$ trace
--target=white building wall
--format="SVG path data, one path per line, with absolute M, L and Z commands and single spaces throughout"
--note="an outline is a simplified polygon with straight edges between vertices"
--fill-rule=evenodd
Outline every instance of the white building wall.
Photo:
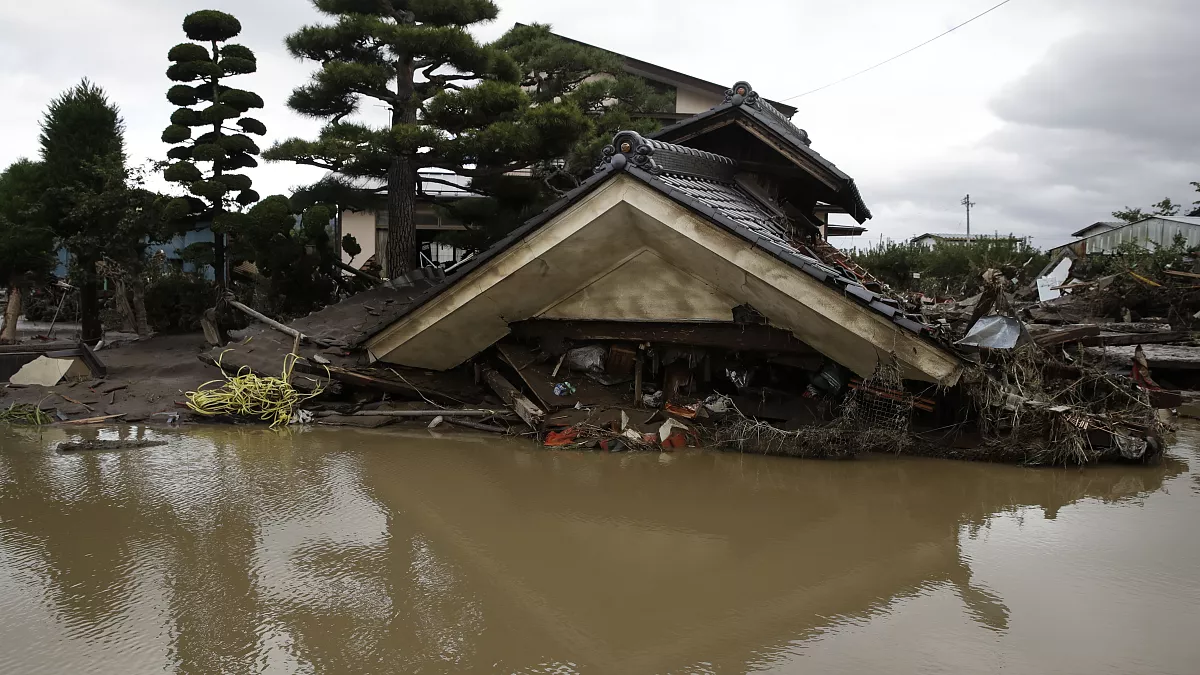
M 722 103 L 724 99 L 723 95 L 679 87 L 676 92 L 676 113 L 683 114 L 695 114 L 704 112 Z
M 348 234 L 353 236 L 361 247 L 363 251 L 353 259 L 353 266 L 360 267 L 375 253 L 376 239 L 375 215 L 373 211 L 362 212 L 342 211 L 342 235 Z M 343 251 L 343 262 L 350 263 L 350 256 Z

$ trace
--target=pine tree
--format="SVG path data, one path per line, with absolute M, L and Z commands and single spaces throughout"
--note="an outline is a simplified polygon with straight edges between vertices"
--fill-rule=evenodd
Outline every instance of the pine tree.
M 555 36 L 547 24 L 516 25 L 493 44 L 515 60 L 523 77 L 521 83 L 536 106 L 558 101 L 575 107 L 590 121 L 565 154 L 533 164 L 529 177 L 505 175 L 476 179 L 471 186 L 482 198 L 460 199 L 442 206 L 452 219 L 465 225 L 467 230 L 440 233 L 439 240 L 467 249 L 483 249 L 498 240 L 591 175 L 602 150 L 620 130 L 635 130 L 647 136 L 662 126 L 654 115 L 675 109 L 672 95 L 657 91 L 646 80 L 624 72 L 621 56 Z
M 0 279 L 7 287 L 7 300 L 3 329 L 0 333 L 0 344 L 13 344 L 17 341 L 16 325 L 23 308 L 22 298 L 32 279 L 49 272 L 52 265 L 53 233 L 40 219 L 43 175 L 40 164 L 22 159 L 9 166 L 0 176 Z
M 336 20 L 333 25 L 307 26 L 287 38 L 288 50 L 298 58 L 315 61 L 321 65 L 308 85 L 296 89 L 288 105 L 299 113 L 329 121 L 317 140 L 290 139 L 268 150 L 267 160 L 288 161 L 324 168 L 350 178 L 387 179 L 388 244 L 383 256 L 386 271 L 394 278 L 416 267 L 418 254 L 414 213 L 423 182 L 438 183 L 437 179 L 417 179 L 420 169 L 436 167 L 474 178 L 497 176 L 566 154 L 590 125 L 577 107 L 558 100 L 535 105 L 533 97 L 521 88 L 522 72 L 513 58 L 495 46 L 478 44 L 467 28 L 498 16 L 497 5 L 489 0 L 312 0 L 318 10 Z M 383 128 L 345 121 L 370 99 L 391 108 L 390 124 Z
M 114 167 L 124 168 L 124 129 L 118 108 L 110 103 L 102 89 L 86 80 L 52 101 L 43 121 L 40 139 L 45 190 L 43 194 L 42 213 L 47 224 L 72 255 L 79 275 L 80 307 L 83 340 L 88 341 L 99 340 L 104 332 L 100 317 L 99 282 L 96 266 L 124 214 L 124 208 L 80 208 L 83 204 L 90 203 L 111 188 L 109 173 Z
M 257 203 L 259 196 L 252 188 L 252 178 L 236 170 L 256 167 L 260 149 L 248 134 L 264 135 L 267 129 L 262 122 L 244 114 L 265 104 L 256 93 L 226 86 L 229 77 L 257 72 L 256 56 L 248 47 L 227 42 L 241 33 L 241 24 L 234 16 L 214 10 L 203 10 L 188 15 L 183 21 L 183 31 L 190 41 L 177 45 L 169 51 L 167 76 L 177 84 L 167 92 L 168 101 L 180 107 L 171 115 L 171 125 L 163 132 L 162 141 L 176 146 L 167 153 L 174 162 L 164 170 L 164 179 L 185 186 L 191 196 L 176 199 L 167 207 L 167 218 L 182 222 L 211 221 L 214 237 L 214 266 L 218 283 L 224 286 L 226 279 L 226 235 L 235 231 L 245 217 L 237 209 Z M 193 137 L 194 130 L 203 131 L 199 136 Z

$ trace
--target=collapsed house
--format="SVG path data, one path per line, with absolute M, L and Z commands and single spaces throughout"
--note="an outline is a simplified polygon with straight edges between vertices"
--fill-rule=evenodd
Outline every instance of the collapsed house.
M 1032 399 L 1014 383 L 985 374 L 977 348 L 965 356 L 884 291 L 879 283 L 826 243 L 826 212 L 844 211 L 861 224 L 871 216 L 853 180 L 811 148 L 810 137 L 761 98 L 747 83 L 738 82 L 720 105 L 645 138 L 630 130 L 616 135 L 590 180 L 446 277 L 421 275 L 347 300 L 292 325 L 327 355 L 297 367 L 319 380 L 322 373 L 345 384 L 418 395 L 427 402 L 468 401 L 470 385 L 487 386 L 528 425 L 547 432 L 552 445 L 604 442 L 604 447 L 642 448 L 689 441 L 688 435 L 715 417 L 709 441 L 749 450 L 809 456 L 844 456 L 865 449 L 888 450 L 938 446 L 944 455 L 996 458 L 997 438 L 1015 433 L 1019 419 L 1044 418 L 1029 438 L 1045 445 L 1072 434 L 1079 461 L 1098 459 L 1111 448 L 1131 458 L 1154 453 L 1157 432 L 1140 407 L 1120 431 L 1113 420 L 1098 422 L 1076 408 Z M 1064 461 L 1058 453 L 1034 457 L 1009 445 L 1005 460 Z M 990 438 L 993 455 L 972 455 L 962 448 L 985 446 Z M 236 348 L 226 364 L 253 366 Z M 1004 424 L 990 407 L 1012 413 Z M 454 381 L 454 394 L 439 384 Z

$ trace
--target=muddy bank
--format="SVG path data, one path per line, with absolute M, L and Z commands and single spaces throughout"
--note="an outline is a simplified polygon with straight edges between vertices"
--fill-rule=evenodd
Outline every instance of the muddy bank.
M 107 369 L 105 377 L 66 378 L 53 387 L 0 385 L 0 408 L 23 404 L 37 405 L 58 422 L 120 415 L 119 422 L 166 422 L 174 416 L 179 422 L 196 419 L 183 405 L 184 393 L 220 375 L 196 358 L 205 347 L 203 335 L 198 334 L 164 335 L 139 340 L 125 339 L 116 341 L 95 353 Z

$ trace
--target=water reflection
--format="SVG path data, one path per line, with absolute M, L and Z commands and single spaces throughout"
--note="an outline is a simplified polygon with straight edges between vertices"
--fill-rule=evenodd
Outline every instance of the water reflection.
M 784 661 L 795 643 L 885 615 L 903 600 L 949 589 L 979 629 L 1004 634 L 1013 618 L 1003 596 L 975 579 L 961 545 L 998 515 L 1040 509 L 1049 520 L 1080 499 L 1138 503 L 1188 467 L 1177 459 L 1155 467 L 1052 471 L 938 461 L 876 459 L 839 464 L 693 452 L 668 456 L 554 453 L 489 439 L 335 431 L 280 434 L 255 430 L 207 429 L 169 437 L 169 446 L 110 453 L 59 454 L 47 449 L 68 436 L 59 429 L 36 435 L 0 430 L 0 672 L 129 671 L 232 672 L 744 672 Z

